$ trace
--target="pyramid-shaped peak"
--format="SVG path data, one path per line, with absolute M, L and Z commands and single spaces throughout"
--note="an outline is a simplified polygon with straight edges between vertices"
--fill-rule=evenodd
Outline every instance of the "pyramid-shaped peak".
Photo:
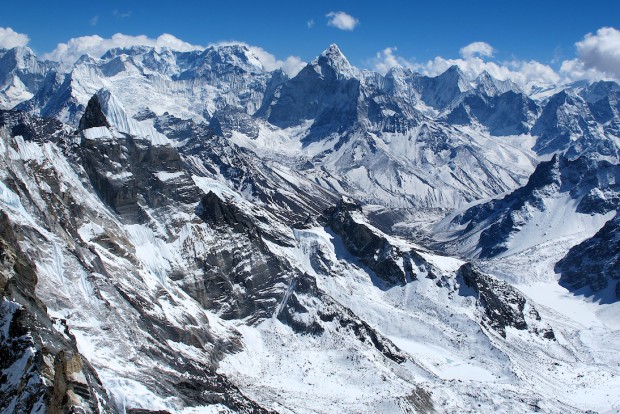
M 475 81 L 476 87 L 488 95 L 491 96 L 502 94 L 509 91 L 517 92 L 521 92 L 520 88 L 514 83 L 510 79 L 502 80 L 495 77 L 485 70 L 479 74 Z
M 357 71 L 352 66 L 336 44 L 331 44 L 326 50 L 322 52 L 320 56 L 312 62 L 313 66 L 320 68 L 321 73 L 325 74 L 324 68 L 331 68 L 335 73 L 338 78 L 351 78 L 357 76 Z
M 442 74 L 439 76 L 446 77 L 464 77 L 464 75 L 462 71 L 458 65 L 452 65 Z
M 99 127 L 110 127 L 110 126 L 104 113 L 100 102 L 97 93 L 90 98 L 85 111 L 79 123 L 79 130 L 85 130 L 90 128 Z
M 495 90 L 501 82 L 485 70 L 481 72 L 475 80 L 475 84 L 479 87 L 477 88 Z
M 441 82 L 441 84 L 452 87 L 456 86 L 462 92 L 467 90 L 471 88 L 471 87 L 460 67 L 456 65 L 452 65 L 443 73 L 439 75 L 436 79 Z
M 337 44 L 333 43 L 326 50 L 322 52 L 321 56 L 326 56 L 324 57 L 333 56 L 339 56 L 343 58 L 344 58 L 344 56 L 341 51 Z
M 484 70 L 477 76 L 475 81 L 477 85 L 486 84 L 499 86 L 504 84 L 509 85 L 513 83 L 509 80 L 502 80 L 492 75 L 488 71 Z
M 344 65 L 346 66 L 350 66 L 350 64 L 340 49 L 337 44 L 331 44 L 327 49 L 323 51 L 317 60 L 320 61 L 327 61 L 330 65 L 335 66 L 340 66 Z
M 413 72 L 409 69 L 399 65 L 397 65 L 392 67 L 387 71 L 386 76 L 386 77 L 399 78 L 410 76 Z

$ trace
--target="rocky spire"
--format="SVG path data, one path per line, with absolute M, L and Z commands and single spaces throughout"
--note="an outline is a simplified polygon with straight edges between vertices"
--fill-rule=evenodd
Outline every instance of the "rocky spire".
M 79 123 L 79 131 L 84 130 L 89 128 L 98 127 L 111 127 L 107 120 L 104 114 L 100 103 L 97 95 L 95 93 L 90 99 L 88 103 L 85 111 Z
M 319 68 L 320 72 L 324 75 L 329 72 L 333 72 L 336 78 L 350 78 L 355 77 L 357 73 L 355 69 L 354 69 L 336 44 L 332 44 L 319 56 L 311 63 L 315 68 Z

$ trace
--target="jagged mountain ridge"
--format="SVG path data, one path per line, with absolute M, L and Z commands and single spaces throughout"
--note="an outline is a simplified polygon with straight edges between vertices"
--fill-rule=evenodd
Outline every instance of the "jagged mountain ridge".
M 278 70 L 269 74 L 246 46 L 211 46 L 204 51 L 182 52 L 144 47 L 109 50 L 101 59 L 81 58 L 56 91 L 46 102 L 38 103 L 35 98 L 19 107 L 47 116 L 53 116 L 75 125 L 79 115 L 92 95 L 102 88 L 110 90 L 124 105 L 129 115 L 136 116 L 151 111 L 158 117 L 167 113 L 183 119 L 190 118 L 197 122 L 211 122 L 226 135 L 236 131 L 253 140 L 281 140 L 271 134 L 273 127 L 299 129 L 302 152 L 292 153 L 288 149 L 297 142 L 283 142 L 289 164 L 299 165 L 308 159 L 313 163 L 307 174 L 320 176 L 327 172 L 330 176 L 323 184 L 328 188 L 339 187 L 356 197 L 372 203 L 407 208 L 415 206 L 450 209 L 479 198 L 496 195 L 520 186 L 533 170 L 534 156 L 524 144 L 507 145 L 501 140 L 477 140 L 479 128 L 493 135 L 527 134 L 534 125 L 538 135 L 545 136 L 547 130 L 553 133 L 553 125 L 541 126 L 545 122 L 535 122 L 541 111 L 536 103 L 509 81 L 499 81 L 486 73 L 473 80 L 466 80 L 458 68 L 454 67 L 434 78 L 395 68 L 385 76 L 353 68 L 335 44 L 291 79 Z M 358 170 L 351 166 L 351 156 L 355 153 L 380 153 L 383 160 Z M 513 165 L 505 169 L 505 157 L 495 158 L 493 154 L 505 154 Z M 457 140 L 443 147 L 437 144 L 448 139 Z M 367 185 L 359 180 L 360 175 L 368 175 Z M 253 142 L 238 143 L 253 150 Z M 440 195 L 433 189 L 446 188 Z M 446 153 L 447 148 L 460 150 Z M 398 156 L 406 153 L 408 160 Z
M 263 68 L 259 60 L 245 45 L 213 46 L 201 52 L 178 52 L 168 49 L 157 49 L 149 47 L 135 47 L 111 50 L 98 59 L 86 55 L 81 57 L 57 85 L 49 85 L 31 100 L 22 103 L 19 107 L 47 117 L 55 117 L 76 126 L 89 98 L 98 90 L 105 87 L 113 90 L 130 110 L 130 116 L 146 108 L 145 92 L 151 99 L 151 105 L 158 96 L 163 108 L 156 108 L 160 114 L 166 111 L 188 118 L 209 119 L 217 109 L 227 105 L 240 106 L 252 114 L 260 106 L 263 94 L 271 77 Z M 177 104 L 163 97 L 176 96 Z
M 337 47 L 330 47 L 297 81 L 278 72 L 267 75 L 261 108 L 276 107 L 308 78 L 320 104 L 308 112 L 295 111 L 283 129 L 238 103 L 227 101 L 227 82 L 252 72 L 234 69 L 237 59 L 212 55 L 188 77 L 205 76 L 224 97 L 214 114 L 169 107 L 170 112 L 144 106 L 139 94 L 127 101 L 118 86 L 132 84 L 131 73 L 139 64 L 169 74 L 179 72 L 172 63 L 135 64 L 128 53 L 156 60 L 150 49 L 112 51 L 106 57 L 110 78 L 124 79 L 114 86 L 95 61 L 82 65 L 104 82 L 71 78 L 92 93 L 71 121 L 79 129 L 17 112 L 3 112 L 3 146 L 2 206 L 17 230 L 27 235 L 20 243 L 40 276 L 36 293 L 54 317 L 64 319 L 84 357 L 96 370 L 114 408 L 185 411 L 197 408 L 239 412 L 270 410 L 281 412 L 457 412 L 470 405 L 473 412 L 583 411 L 616 405 L 612 396 L 595 402 L 582 398 L 579 390 L 601 391 L 616 384 L 613 354 L 576 327 L 485 271 L 389 234 L 390 223 L 379 229 L 367 218 L 368 203 L 445 208 L 511 191 L 523 183 L 541 158 L 526 149 L 531 137 L 493 137 L 477 115 L 458 127 L 446 124 L 445 115 L 476 93 L 487 98 L 520 93 L 503 84 L 492 88 L 482 76 L 478 88 L 454 75 L 441 78 L 461 90 L 439 111 L 422 100 L 415 75 L 395 69 L 385 77 L 352 68 Z M 615 162 L 603 151 L 579 151 L 576 158 L 565 145 L 583 145 L 576 134 L 570 144 L 561 144 L 554 162 L 562 179 L 549 185 L 576 197 L 600 227 L 614 209 Z M 597 120 L 613 126 L 613 89 L 592 85 Z M 596 324 L 590 329 L 602 341 L 613 340 L 616 331 Z M 528 129 L 539 108 L 534 106 L 523 124 Z M 73 103 L 69 98 L 58 112 L 62 120 Z M 352 195 L 366 205 L 339 200 L 342 195 Z M 330 92 L 334 85 L 343 92 L 342 102 Z M 613 145 L 613 128 L 602 136 Z M 139 339 L 134 344 L 123 340 L 124 334 Z M 328 116 L 332 108 L 346 118 Z M 191 372 L 191 383 L 180 373 Z
M 358 337 L 362 344 L 375 344 L 376 352 L 402 363 L 404 359 L 400 352 L 369 325 L 317 290 L 304 290 L 302 267 L 281 251 L 297 247 L 297 236 L 270 215 L 243 201 L 231 191 L 222 193 L 221 184 L 207 177 L 184 180 L 172 145 L 156 145 L 148 139 L 121 133 L 113 127 L 93 126 L 80 132 L 79 142 L 59 131 L 56 141 L 25 141 L 17 135 L 5 142 L 22 156 L 7 160 L 8 185 L 21 187 L 20 196 L 3 187 L 3 203 L 9 202 L 13 225 L 27 235 L 22 242 L 29 251 L 41 277 L 37 292 L 48 304 L 50 312 L 66 322 L 89 360 L 93 361 L 117 410 L 122 397 L 131 407 L 175 407 L 216 404 L 243 412 L 256 405 L 239 394 L 234 386 L 208 368 L 197 368 L 191 365 L 197 358 L 214 363 L 225 353 L 234 351 L 236 340 L 220 326 L 214 334 L 207 328 L 220 318 L 241 319 L 250 324 L 260 322 L 287 309 L 286 323 L 297 327 L 294 321 L 307 312 L 292 300 L 311 293 L 310 304 L 319 299 L 327 306 L 320 314 L 325 323 L 336 319 L 348 329 L 336 336 Z M 35 177 L 56 188 L 61 201 L 46 200 L 46 189 L 29 205 L 20 204 L 36 191 Z M 131 344 L 119 340 L 126 328 L 134 336 L 147 331 L 147 349 L 133 349 Z M 148 403 L 122 392 L 131 384 L 146 386 L 154 399 Z M 195 183 L 220 193 L 208 192 L 196 206 L 196 199 L 179 197 L 181 193 L 197 194 L 199 189 L 185 190 Z M 202 390 L 211 390 L 207 396 L 188 387 L 180 373 L 189 371 Z M 97 413 L 98 408 L 88 408 L 93 394 L 85 390 L 82 398 L 69 403 Z M 94 98 L 84 119 L 102 119 L 103 111 Z M 4 113 L 4 126 L 21 122 L 17 113 Z M 169 367 L 152 377 L 144 371 L 163 364 Z M 204 221 L 191 223 L 184 215 L 192 212 Z M 137 362 L 124 361 L 123 355 L 139 354 Z M 111 162 L 102 163 L 96 160 L 104 152 Z M 179 302 L 183 303 L 183 313 L 171 312 Z M 249 260 L 254 264 L 249 268 L 234 269 Z M 186 346 L 202 350 L 200 354 L 188 353 Z M 218 316 L 202 313 L 203 308 L 216 312 Z M 74 275 L 66 281 L 65 267 Z M 176 362 L 171 353 L 181 357 L 182 363 Z M 75 306 L 82 310 L 78 315 L 71 311 Z M 152 151 L 159 151 L 157 156 L 144 156 Z M 119 374 L 127 378 L 120 383 L 116 379 Z M 175 194 L 163 203 L 164 194 Z M 29 161 L 23 170 L 21 160 Z M 128 157 L 133 162 L 124 162 L 122 157 Z M 103 326 L 92 323 L 106 320 Z M 264 254 L 264 271 L 260 262 Z

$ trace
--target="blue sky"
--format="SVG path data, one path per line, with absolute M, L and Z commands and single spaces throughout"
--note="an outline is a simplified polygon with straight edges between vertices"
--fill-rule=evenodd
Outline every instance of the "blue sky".
M 422 63 L 439 56 L 449 60 L 459 58 L 459 49 L 473 42 L 485 42 L 493 47 L 493 61 L 537 61 L 559 70 L 563 61 L 575 58 L 575 43 L 603 27 L 620 28 L 620 1 L 568 1 L 522 0 L 518 2 L 495 1 L 360 1 L 227 1 L 107 1 L 103 2 L 63 1 L 61 6 L 49 1 L 4 2 L 0 16 L 0 26 L 29 36 L 29 46 L 39 54 L 52 51 L 57 44 L 73 38 L 96 34 L 106 39 L 117 33 L 132 35 L 145 35 L 153 39 L 165 32 L 194 45 L 207 45 L 214 42 L 236 40 L 261 47 L 281 60 L 292 54 L 304 61 L 311 60 L 331 43 L 337 43 L 352 63 L 360 67 L 372 67 L 377 64 L 376 54 L 389 48 L 403 62 Z M 351 31 L 329 25 L 329 13 L 343 11 L 357 21 Z

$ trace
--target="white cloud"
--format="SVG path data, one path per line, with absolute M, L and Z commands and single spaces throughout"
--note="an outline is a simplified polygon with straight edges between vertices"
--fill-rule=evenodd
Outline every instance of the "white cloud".
M 477 56 L 492 57 L 494 52 L 494 48 L 487 43 L 478 41 L 479 42 L 474 42 L 464 47 L 459 50 L 460 55 L 465 59 L 469 59 Z
M 293 77 L 299 73 L 299 71 L 305 67 L 307 63 L 300 58 L 296 56 L 289 56 L 281 63 L 281 68 L 289 77 Z
M 120 47 L 128 47 L 136 45 L 141 45 L 155 47 L 165 47 L 180 51 L 187 51 L 204 49 L 204 46 L 194 45 L 183 41 L 170 34 L 163 34 L 154 39 L 143 35 L 134 36 L 118 33 L 109 38 L 103 38 L 97 35 L 79 37 L 70 39 L 67 43 L 59 43 L 53 51 L 42 55 L 42 58 L 61 62 L 65 64 L 72 64 L 82 55 L 87 54 L 97 58 L 104 54 L 109 49 Z
M 328 19 L 328 26 L 336 27 L 341 30 L 345 30 L 352 31 L 359 23 L 358 19 L 342 11 L 336 12 L 331 12 L 326 15 Z
M 17 46 L 25 46 L 29 43 L 29 39 L 28 35 L 15 32 L 12 28 L 8 27 L 0 27 L 0 48 L 9 49 L 13 48 Z
M 552 68 L 548 65 L 533 60 L 527 61 L 517 61 L 510 61 L 507 66 L 513 70 L 505 77 L 511 79 L 522 86 L 530 84 L 545 85 L 561 83 L 562 79 L 561 76 Z
M 587 67 L 583 61 L 577 58 L 563 61 L 560 68 L 560 72 L 566 79 L 568 81 L 586 80 L 595 81 L 613 78 L 613 76 L 608 75 L 592 67 Z M 617 76 L 615 79 L 619 79 Z
M 461 49 L 461 53 L 465 58 L 450 59 L 439 56 L 422 63 L 408 60 L 396 55 L 397 48 L 389 47 L 377 53 L 372 62 L 374 69 L 383 74 L 396 65 L 431 76 L 436 76 L 444 72 L 450 67 L 455 65 L 459 67 L 467 79 L 473 80 L 484 71 L 501 80 L 509 79 L 525 89 L 532 84 L 543 85 L 555 84 L 562 79 L 550 66 L 534 61 L 517 61 L 502 62 L 486 61 L 477 55 L 491 56 L 494 49 L 488 44 L 481 42 L 476 42 Z
M 473 57 L 466 59 L 446 59 L 441 57 L 438 57 L 423 64 L 414 65 L 415 69 L 423 73 L 434 76 L 442 73 L 451 66 L 456 65 L 460 68 L 467 79 L 473 80 L 485 70 L 494 77 L 501 80 L 505 80 L 510 79 L 522 88 L 527 88 L 533 84 L 540 85 L 548 85 L 555 84 L 561 81 L 561 77 L 549 66 L 536 61 L 524 61 L 516 60 L 504 62 L 500 62 L 486 61 L 478 57 Z
M 583 65 L 576 64 L 576 65 L 570 63 L 571 61 L 564 62 L 563 66 L 572 70 L 585 70 L 585 74 L 589 73 L 593 73 L 598 75 L 602 73 L 620 80 L 620 30 L 610 27 L 604 27 L 597 30 L 596 34 L 589 33 L 585 35 L 584 39 L 576 43 L 577 57 Z
M 309 20 L 308 20 L 306 24 L 309 29 L 314 27 L 315 22 L 314 21 L 313 19 Z
M 388 72 L 391 68 L 398 66 L 411 68 L 412 64 L 404 59 L 395 55 L 397 48 L 395 47 L 388 47 L 383 50 L 377 53 L 375 57 L 372 61 L 373 69 L 380 73 L 384 74 Z

